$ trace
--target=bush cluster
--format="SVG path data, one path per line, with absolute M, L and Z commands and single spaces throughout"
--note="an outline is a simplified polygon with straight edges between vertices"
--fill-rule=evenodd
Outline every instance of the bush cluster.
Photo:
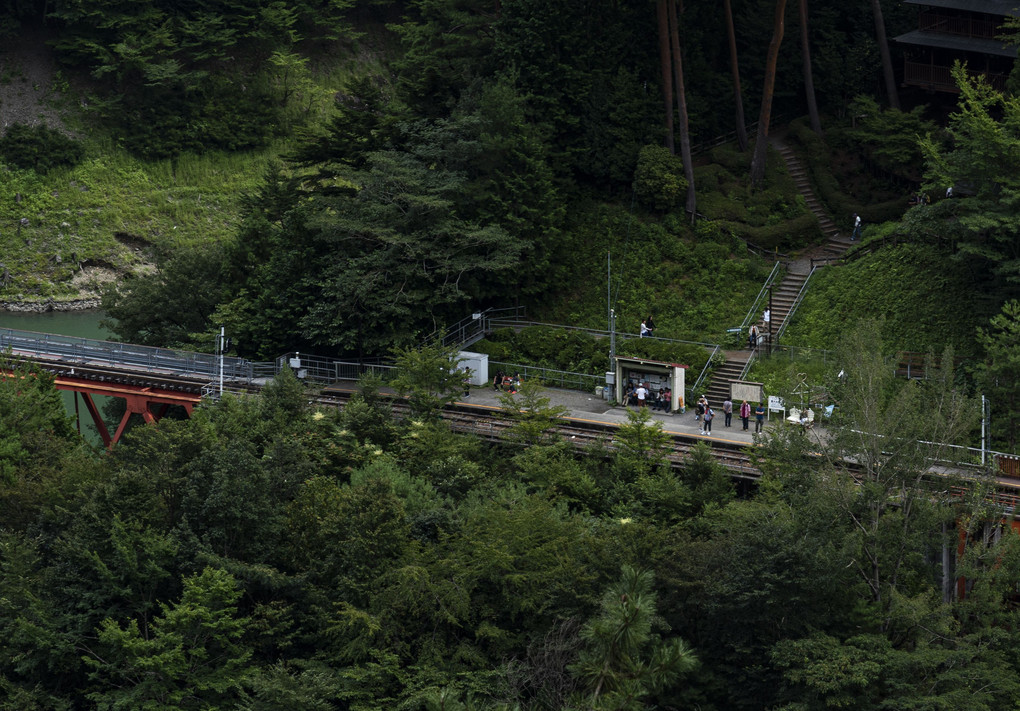
M 604 373 L 608 365 L 609 341 L 584 332 L 545 326 L 529 326 L 518 331 L 511 328 L 497 329 L 484 340 L 474 345 L 472 350 L 487 354 L 492 360 L 564 371 L 600 375 Z M 631 338 L 617 340 L 617 354 L 687 365 L 696 372 L 700 372 L 708 358 L 708 352 L 705 347 L 690 343 L 680 343 L 650 339 Z
M 8 128 L 6 134 L 0 138 L 0 158 L 7 164 L 22 170 L 34 170 L 38 173 L 45 173 L 58 166 L 73 166 L 82 160 L 85 151 L 80 143 L 56 130 L 43 125 L 30 126 L 22 123 L 15 123 Z

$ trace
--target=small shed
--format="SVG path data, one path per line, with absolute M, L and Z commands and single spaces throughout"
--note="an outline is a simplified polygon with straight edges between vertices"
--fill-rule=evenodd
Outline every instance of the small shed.
M 666 387 L 672 390 L 671 411 L 678 411 L 685 407 L 684 399 L 685 385 L 685 373 L 689 366 L 629 356 L 615 356 L 615 400 L 622 403 L 628 385 L 635 385 L 639 382 L 648 383 L 649 390 L 654 393 Z

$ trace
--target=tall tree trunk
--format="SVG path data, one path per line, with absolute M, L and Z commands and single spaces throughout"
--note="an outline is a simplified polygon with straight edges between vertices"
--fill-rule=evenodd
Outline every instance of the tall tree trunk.
M 890 106 L 896 109 L 900 109 L 898 95 L 884 23 L 880 0 L 872 0 L 872 5 L 876 34 L 876 38 L 880 51 L 886 88 L 889 99 Z
M 734 25 L 731 6 L 731 0 L 724 0 L 724 8 L 730 55 L 730 61 L 733 80 L 735 107 L 736 133 L 739 148 L 742 152 L 746 152 L 748 148 L 748 142 L 741 87 Z
M 821 136 L 822 131 L 813 82 L 813 75 L 810 55 L 808 25 L 808 0 L 799 0 L 800 28 L 804 82 L 811 129 Z
M 681 53 L 680 52 L 678 16 L 676 6 L 676 0 L 667 0 L 671 24 L 670 29 L 671 45 L 676 86 L 676 96 L 678 108 L 678 118 L 681 148 L 681 155 L 684 167 L 685 177 L 688 182 L 686 209 L 690 215 L 692 224 L 695 218 L 696 202 L 695 187 L 691 151 L 688 119 Z
M 769 125 L 771 118 L 771 113 L 778 55 L 785 28 L 785 18 L 786 0 L 777 0 L 774 22 L 773 34 L 768 51 L 762 96 L 762 103 L 759 117 L 756 141 L 751 167 L 751 183 L 754 188 L 759 187 L 764 177 L 768 143 Z
M 665 107 L 665 144 L 671 154 L 675 154 L 674 135 L 674 125 L 672 80 L 667 0 L 657 0 L 657 7 L 660 59 Z

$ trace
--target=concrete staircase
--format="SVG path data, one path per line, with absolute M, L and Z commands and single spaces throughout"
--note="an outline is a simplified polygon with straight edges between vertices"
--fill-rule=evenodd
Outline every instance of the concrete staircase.
M 782 157 L 797 188 L 804 198 L 807 206 L 817 220 L 826 241 L 809 255 L 790 263 L 782 280 L 773 286 L 771 297 L 771 331 L 775 344 L 775 337 L 788 318 L 798 295 L 810 274 L 812 258 L 839 257 L 853 244 L 848 237 L 841 235 L 836 225 L 825 211 L 811 188 L 806 169 L 792 150 L 784 143 L 781 134 L 770 139 L 772 146 Z M 695 399 L 704 393 L 712 407 L 719 409 L 730 393 L 730 384 L 738 378 L 750 355 L 750 350 L 726 351 L 726 361 L 713 372 L 711 379 L 701 392 L 692 394 Z M 770 331 L 762 326 L 760 313 L 755 316 L 761 333 L 765 335 Z
M 702 393 L 695 393 L 694 398 L 700 397 L 703 393 L 707 398 L 710 404 L 721 415 L 721 407 L 724 400 L 729 396 L 731 383 L 737 380 L 750 354 L 749 350 L 742 351 L 730 351 L 724 352 L 727 358 L 724 364 L 716 368 L 708 385 Z M 696 399 L 687 406 L 692 407 L 696 403 Z
M 794 303 L 808 277 L 809 271 L 801 264 L 795 261 L 788 269 L 782 280 L 773 287 L 771 302 L 772 306 L 771 315 L 772 333 L 774 338 L 787 319 Z M 749 350 L 725 351 L 726 361 L 714 370 L 711 378 L 703 393 L 695 393 L 695 397 L 705 394 L 710 404 L 714 407 L 720 406 L 729 394 L 731 383 L 738 379 L 750 355 Z M 768 330 L 760 323 L 760 313 L 757 322 L 762 336 L 768 334 Z
M 822 233 L 826 240 L 817 257 L 838 256 L 853 244 L 849 238 L 841 235 L 838 228 L 821 206 L 820 202 L 813 192 L 809 182 L 806 169 L 791 149 L 778 140 L 772 142 L 773 146 L 786 163 L 788 171 L 793 179 L 798 190 L 804 198 L 808 208 L 816 218 Z

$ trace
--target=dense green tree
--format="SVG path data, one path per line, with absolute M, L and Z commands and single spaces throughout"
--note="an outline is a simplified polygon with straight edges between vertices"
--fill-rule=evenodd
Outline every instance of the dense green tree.
M 984 350 L 984 359 L 976 366 L 976 378 L 979 392 L 989 398 L 992 404 L 990 423 L 992 440 L 1002 441 L 1006 447 L 1015 452 L 1020 431 L 1020 355 L 1016 347 L 1020 333 L 1020 302 L 1012 300 L 1004 305 L 1001 313 L 992 318 L 988 328 L 978 328 L 978 339 Z
M 22 529 L 38 516 L 43 505 L 54 503 L 59 497 L 64 472 L 70 465 L 69 455 L 76 451 L 85 457 L 85 444 L 75 432 L 54 384 L 54 377 L 37 366 L 2 355 L 0 359 L 0 519 L 9 529 Z
M 396 374 L 392 383 L 400 395 L 408 396 L 412 414 L 417 417 L 429 420 L 436 419 L 443 407 L 457 399 L 463 388 L 464 374 L 455 348 L 444 346 L 440 340 L 418 348 L 400 349 L 396 351 Z
M 586 643 L 578 661 L 570 668 L 584 686 L 571 708 L 597 710 L 627 711 L 644 708 L 641 698 L 676 682 L 678 678 L 696 667 L 697 659 L 683 640 L 676 638 L 663 640 L 653 631 L 658 621 L 656 613 L 656 596 L 652 589 L 653 576 L 648 572 L 641 572 L 624 565 L 620 580 L 607 591 L 602 600 L 600 614 L 582 629 L 581 638 Z
M 236 582 L 227 572 L 207 567 L 202 572 L 185 579 L 181 599 L 173 604 L 164 604 L 160 614 L 143 630 L 134 619 L 124 626 L 117 620 L 108 617 L 101 625 L 96 646 L 85 657 L 95 689 L 88 697 L 101 709 L 146 708 L 204 709 L 230 703 L 237 697 L 247 661 L 252 653 L 242 642 L 247 622 L 237 614 L 237 601 L 241 594 Z
M 285 90 L 281 98 L 273 83 L 287 83 L 290 66 L 285 62 L 264 60 L 287 56 L 303 34 L 334 37 L 349 31 L 342 20 L 353 0 L 328 0 L 264 5 L 254 2 L 153 3 L 143 7 L 104 0 L 81 0 L 56 5 L 50 13 L 64 28 L 55 41 L 61 61 L 85 66 L 100 83 L 90 107 L 118 130 L 120 139 L 130 148 L 149 157 L 177 156 L 181 151 L 215 147 L 235 150 L 261 144 L 285 118 L 281 103 L 289 99 Z
M 958 109 L 949 119 L 948 139 L 944 142 L 931 135 L 920 141 L 925 160 L 925 188 L 939 196 L 949 187 L 954 187 L 953 199 L 931 205 L 935 219 L 952 235 L 957 235 L 956 247 L 962 259 L 978 264 L 983 271 L 995 279 L 983 288 L 1004 296 L 1014 296 L 1020 283 L 1020 229 L 1014 209 L 1020 189 L 1018 181 L 1020 99 L 995 92 L 981 77 L 970 78 L 961 64 L 953 67 L 953 77 L 961 91 Z
M 155 271 L 121 282 L 112 283 L 103 293 L 102 302 L 104 310 L 112 320 L 108 323 L 121 339 L 130 343 L 163 347 L 183 347 L 213 351 L 213 339 L 210 333 L 210 318 L 217 304 L 223 299 L 224 291 L 221 279 L 223 261 L 222 250 L 216 245 L 172 251 L 162 249 L 157 256 Z
M 535 380 L 523 380 L 518 393 L 504 392 L 498 396 L 501 408 L 516 421 L 511 428 L 512 438 L 524 446 L 536 445 L 548 439 L 547 431 L 555 426 L 557 419 L 568 411 L 563 405 L 551 405 L 551 398 L 544 394 L 541 384 Z

